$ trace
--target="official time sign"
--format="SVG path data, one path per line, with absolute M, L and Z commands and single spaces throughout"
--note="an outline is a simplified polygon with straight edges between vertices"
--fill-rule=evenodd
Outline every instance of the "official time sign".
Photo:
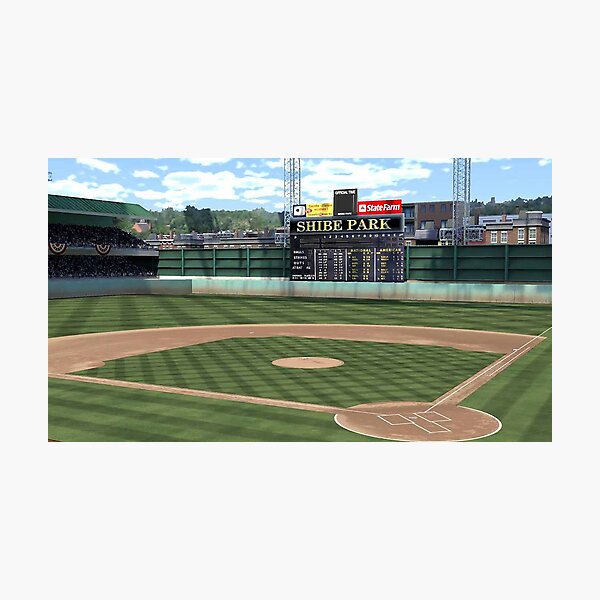
M 357 202 L 357 211 L 358 215 L 379 215 L 398 214 L 402 213 L 402 202 L 401 198 L 396 200 L 382 200 L 360 201 Z

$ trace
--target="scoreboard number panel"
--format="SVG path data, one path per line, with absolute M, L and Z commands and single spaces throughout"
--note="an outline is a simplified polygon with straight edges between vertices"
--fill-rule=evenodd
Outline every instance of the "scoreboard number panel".
M 290 224 L 291 281 L 404 282 L 404 218 L 400 216 L 378 218 L 344 217 L 337 217 L 326 219 L 292 220 Z

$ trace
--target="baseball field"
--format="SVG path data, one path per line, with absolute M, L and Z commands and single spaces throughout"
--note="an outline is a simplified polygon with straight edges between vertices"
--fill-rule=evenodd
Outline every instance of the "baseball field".
M 144 296 L 92 297 L 48 300 L 49 395 L 48 439 L 60 441 L 358 441 L 417 440 L 551 441 L 551 306 L 442 302 L 226 296 Z

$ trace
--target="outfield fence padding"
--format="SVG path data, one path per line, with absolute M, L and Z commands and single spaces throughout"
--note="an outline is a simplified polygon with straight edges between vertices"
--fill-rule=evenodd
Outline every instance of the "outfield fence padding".
M 48 295 L 49 299 L 56 298 L 136 294 L 158 294 L 181 295 L 192 293 L 191 280 L 185 279 L 174 281 L 147 278 L 127 277 L 116 277 L 112 278 L 84 278 L 76 279 L 68 278 L 48 279 Z

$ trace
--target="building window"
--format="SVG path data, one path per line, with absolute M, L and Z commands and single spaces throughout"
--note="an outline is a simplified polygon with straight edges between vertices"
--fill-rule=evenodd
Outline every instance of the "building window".
M 519 244 L 523 244 L 525 240 L 525 228 L 518 228 L 518 242 Z
M 412 223 L 405 225 L 405 234 L 414 234 L 414 224 Z
M 429 207 L 429 212 L 431 213 L 435 212 L 435 206 L 434 204 L 430 204 Z
M 414 209 L 414 207 L 409 207 L 407 208 L 403 208 L 403 213 L 404 211 L 405 218 L 414 218 L 415 214 Z
M 447 204 L 443 203 L 441 205 L 441 212 L 446 212 L 446 205 Z
M 423 220 L 424 221 L 420 221 L 419 229 L 420 227 L 420 229 L 424 229 L 426 228 L 426 224 L 427 222 Z
M 448 219 L 444 219 L 442 221 L 441 219 L 440 226 L 442 228 L 447 228 Z
M 506 244 L 508 241 L 508 232 L 506 231 L 502 231 L 501 234 L 501 243 Z
M 528 240 L 530 244 L 535 244 L 537 239 L 537 229 L 535 228 L 529 228 L 528 233 Z
M 496 244 L 497 242 L 497 233 L 496 231 L 492 231 L 490 234 L 490 241 L 492 244 Z

